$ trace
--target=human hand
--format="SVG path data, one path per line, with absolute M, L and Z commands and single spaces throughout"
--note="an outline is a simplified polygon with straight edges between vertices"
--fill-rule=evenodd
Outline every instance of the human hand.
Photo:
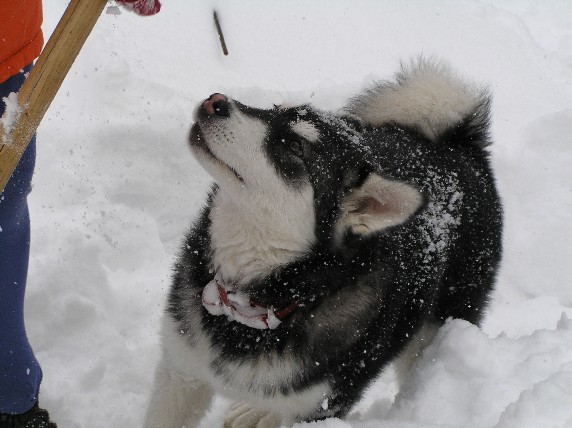
M 161 4 L 159 0 L 116 0 L 116 2 L 128 10 L 142 16 L 148 16 L 153 15 L 159 12 L 161 8 Z

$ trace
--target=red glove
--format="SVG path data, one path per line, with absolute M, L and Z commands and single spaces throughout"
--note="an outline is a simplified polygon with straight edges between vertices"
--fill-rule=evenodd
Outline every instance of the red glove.
M 128 10 L 137 13 L 138 15 L 147 16 L 153 15 L 159 12 L 161 8 L 161 4 L 159 0 L 116 0 L 117 3 L 124 7 Z

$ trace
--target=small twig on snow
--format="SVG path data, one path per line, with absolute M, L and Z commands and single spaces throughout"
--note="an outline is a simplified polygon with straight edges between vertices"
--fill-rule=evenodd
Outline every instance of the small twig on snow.
M 228 55 L 228 52 L 223 33 L 219 22 L 218 17 L 216 10 L 213 13 L 214 20 L 217 31 L 221 45 L 224 55 Z

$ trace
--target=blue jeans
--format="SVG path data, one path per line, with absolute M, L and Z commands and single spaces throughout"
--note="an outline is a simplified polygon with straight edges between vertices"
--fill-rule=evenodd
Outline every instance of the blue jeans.
M 23 413 L 31 408 L 37 400 L 42 372 L 28 341 L 24 324 L 24 298 L 27 276 L 30 242 L 30 224 L 27 199 L 31 186 L 31 182 L 35 161 L 35 138 L 34 136 L 0 197 L 0 413 Z M 23 72 L 0 83 L 0 117 L 6 108 L 2 99 L 12 92 L 18 92 L 25 79 Z M 29 73 L 31 65 L 23 70 Z

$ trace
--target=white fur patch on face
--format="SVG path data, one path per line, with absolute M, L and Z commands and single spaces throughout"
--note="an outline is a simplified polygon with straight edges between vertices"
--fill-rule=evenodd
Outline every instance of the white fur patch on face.
M 306 140 L 313 143 L 318 141 L 320 137 L 320 134 L 317 128 L 311 123 L 306 121 L 300 120 L 291 124 L 291 129 L 297 134 Z
M 243 114 L 236 107 L 232 106 L 230 117 L 200 122 L 200 127 L 207 150 L 199 145 L 192 145 L 193 154 L 202 166 L 208 171 L 221 187 L 234 188 L 237 192 L 246 184 L 252 185 L 265 179 L 267 175 L 273 172 L 271 165 L 266 165 L 259 161 L 264 157 L 263 147 L 268 131 L 268 125 L 260 119 Z
M 265 121 L 242 111 L 231 102 L 230 116 L 200 122 L 200 129 L 206 150 L 197 144 L 192 145 L 196 158 L 215 179 L 219 186 L 210 212 L 211 226 L 211 244 L 213 252 L 213 266 L 224 282 L 239 286 L 254 279 L 264 277 L 277 268 L 304 256 L 315 240 L 315 221 L 313 189 L 309 182 L 300 185 L 295 188 L 286 183 L 267 154 L 265 147 L 270 125 Z M 317 131 L 310 123 L 296 127 L 305 138 L 315 140 L 318 135 Z
M 313 244 L 315 237 L 315 219 L 313 189 L 309 182 L 295 188 L 287 184 L 267 155 L 265 147 L 269 124 L 263 120 L 242 111 L 231 102 L 230 116 L 200 122 L 200 128 L 207 151 L 196 144 L 193 151 L 199 161 L 218 183 L 219 189 L 214 199 L 210 215 L 211 223 L 211 244 L 213 252 L 213 266 L 224 282 L 240 285 L 269 274 L 274 270 L 303 256 Z M 317 130 L 309 123 L 298 127 L 307 139 L 317 139 Z

